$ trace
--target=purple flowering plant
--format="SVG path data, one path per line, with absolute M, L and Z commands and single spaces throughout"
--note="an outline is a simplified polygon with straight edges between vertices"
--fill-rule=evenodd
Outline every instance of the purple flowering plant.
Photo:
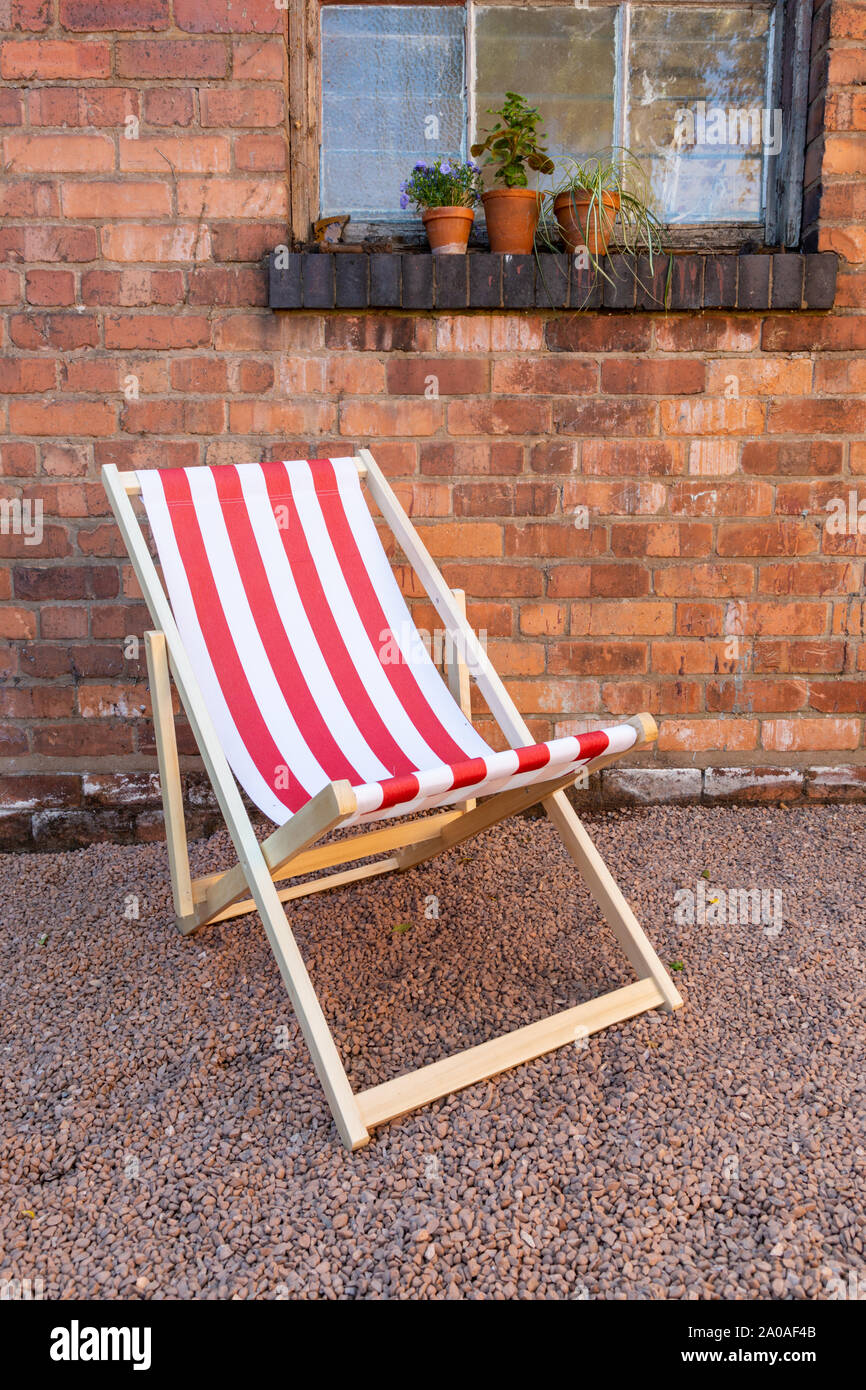
M 419 210 L 441 207 L 472 207 L 478 202 L 481 191 L 481 168 L 473 162 L 463 162 L 447 157 L 440 156 L 431 162 L 417 161 L 409 178 L 401 184 L 400 207 L 405 210 L 412 204 Z

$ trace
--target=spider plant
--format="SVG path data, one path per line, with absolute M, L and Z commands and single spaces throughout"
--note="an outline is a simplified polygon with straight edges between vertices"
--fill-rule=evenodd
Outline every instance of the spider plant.
M 589 268 L 612 283 L 611 276 L 601 263 L 614 236 L 617 250 L 635 258 L 640 253 L 647 255 L 651 275 L 654 256 L 662 251 L 662 225 L 649 206 L 650 194 L 644 169 L 640 162 L 627 148 L 615 147 L 581 159 L 567 159 L 553 188 L 546 197 L 541 220 L 541 236 L 551 248 L 561 239 L 570 252 L 585 253 Z

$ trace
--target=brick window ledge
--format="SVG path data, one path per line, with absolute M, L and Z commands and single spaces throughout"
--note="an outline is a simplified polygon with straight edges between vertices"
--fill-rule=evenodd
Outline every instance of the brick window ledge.
M 635 259 L 615 254 L 606 260 L 607 279 L 575 268 L 572 257 L 564 253 L 503 255 L 486 252 L 440 256 L 415 252 L 272 252 L 269 267 L 269 306 L 276 310 L 403 310 L 426 311 L 562 309 L 599 309 L 643 311 L 686 310 L 828 310 L 834 305 L 838 256 L 834 253 L 801 254 L 782 252 L 759 254 L 688 253 L 674 255 L 667 294 L 668 256 L 654 258 L 652 273 L 646 257 L 639 257 L 637 267 L 626 263 Z

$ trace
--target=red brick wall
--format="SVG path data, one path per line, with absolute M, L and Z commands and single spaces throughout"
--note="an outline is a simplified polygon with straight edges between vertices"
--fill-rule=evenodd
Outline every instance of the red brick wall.
M 644 773 L 608 773 L 607 796 L 854 795 L 864 787 L 864 536 L 828 534 L 825 509 L 831 497 L 866 496 L 866 2 L 825 0 L 816 7 L 806 198 L 807 246 L 841 254 L 838 301 L 832 313 L 342 315 L 276 314 L 265 307 L 264 254 L 286 238 L 285 13 L 268 0 L 0 0 L 0 118 L 4 173 L 0 194 L 0 490 L 45 505 L 41 545 L 5 534 L 0 574 L 2 823 L 6 841 L 75 842 L 100 834 L 159 834 L 144 663 L 125 654 L 124 637 L 144 631 L 145 618 L 97 477 L 105 461 L 129 468 L 341 452 L 372 442 L 452 583 L 467 588 L 473 622 L 488 631 L 492 654 L 539 738 L 648 707 L 661 717 L 662 735 Z M 209 824 L 205 793 L 189 779 L 197 826 Z M 438 377 L 439 399 L 424 398 L 428 376 Z M 574 526 L 578 506 L 589 507 L 588 528 Z

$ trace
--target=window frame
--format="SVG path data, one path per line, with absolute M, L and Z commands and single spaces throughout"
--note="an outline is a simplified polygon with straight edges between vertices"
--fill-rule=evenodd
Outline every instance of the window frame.
M 774 79 L 771 108 L 782 110 L 782 150 L 769 170 L 764 228 L 758 222 L 715 224 L 680 224 L 664 228 L 665 247 L 672 250 L 719 251 L 763 246 L 796 249 L 800 242 L 810 63 L 812 0 L 772 0 L 775 22 Z M 288 60 L 289 214 L 289 241 L 297 249 L 314 244 L 314 225 L 319 218 L 319 168 L 321 133 L 321 6 L 331 3 L 465 4 L 468 0 L 288 0 L 287 21 Z M 377 220 L 373 222 L 352 222 L 349 240 L 354 244 L 401 250 L 425 244 L 424 227 Z M 707 7 L 713 0 L 676 0 L 682 5 Z M 527 0 L 494 0 L 498 5 L 524 7 Z M 727 5 L 750 7 L 756 0 L 727 0 Z M 532 0 L 533 7 L 559 3 L 563 0 Z M 588 8 L 609 4 L 612 0 L 588 0 Z M 671 0 L 637 0 L 646 4 L 669 4 Z

